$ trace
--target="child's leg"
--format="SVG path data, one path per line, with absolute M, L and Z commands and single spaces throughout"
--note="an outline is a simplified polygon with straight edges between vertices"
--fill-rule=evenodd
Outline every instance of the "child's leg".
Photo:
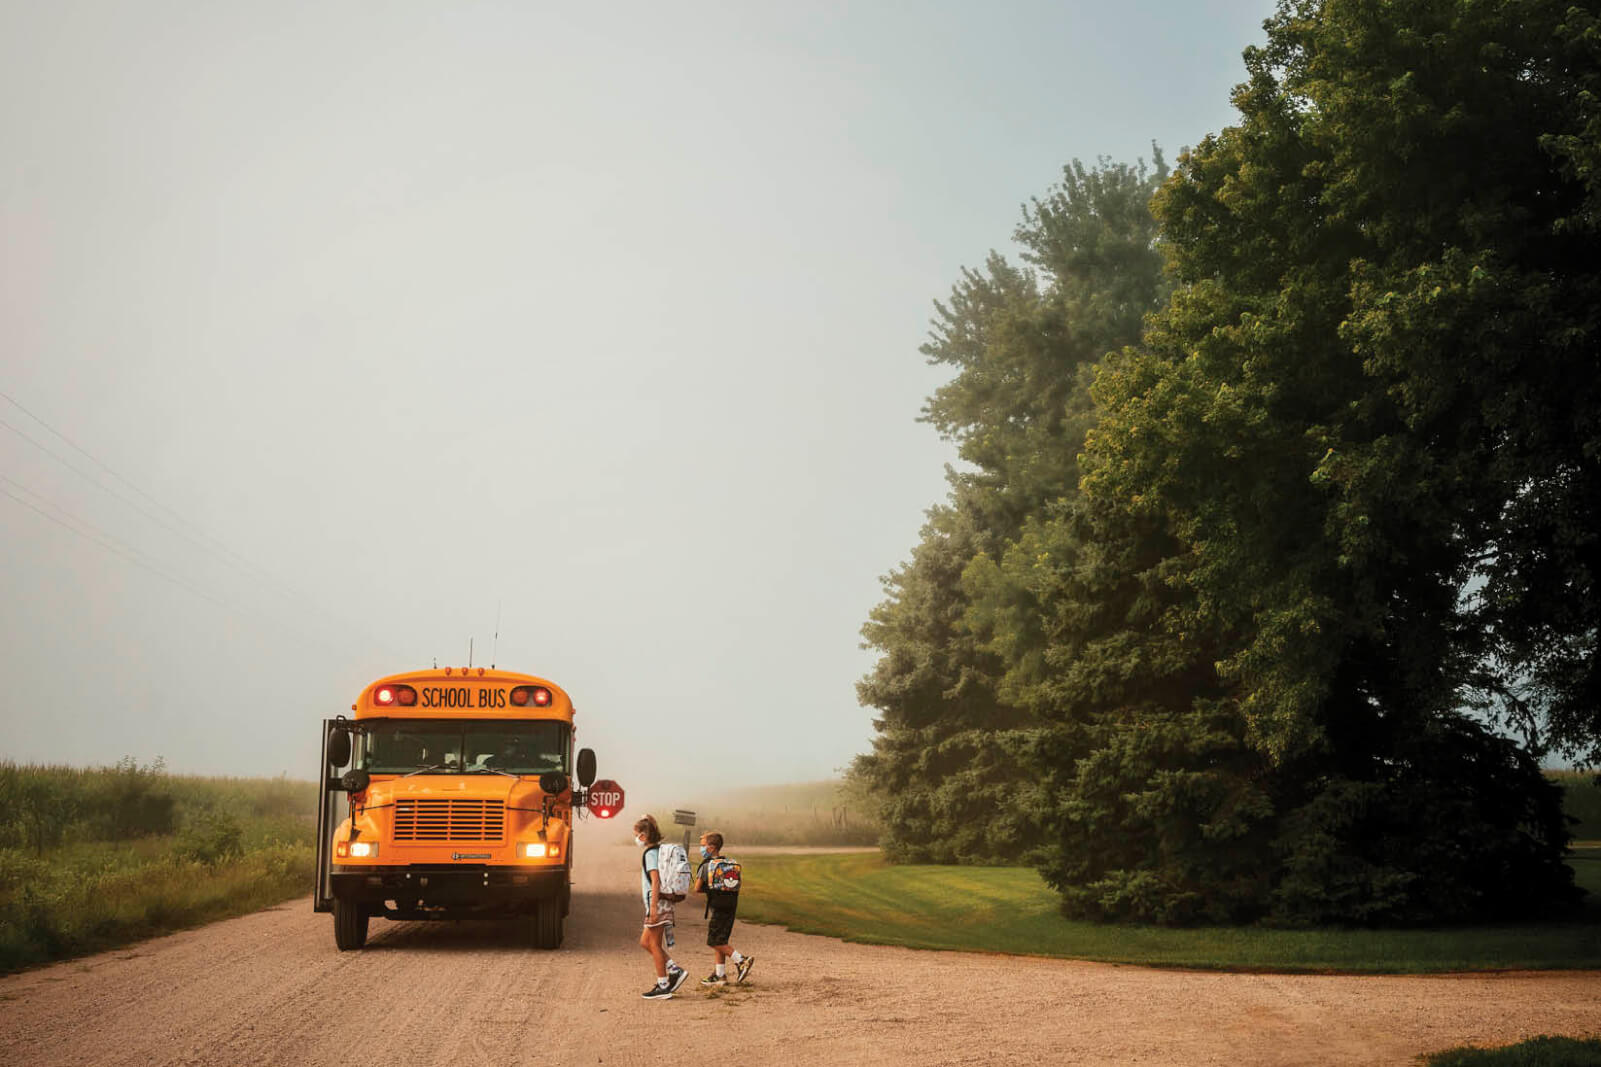
M 713 950 L 715 958 L 715 976 L 720 977 L 725 976 L 727 963 L 731 957 L 737 966 L 741 958 L 730 946 L 731 933 L 734 922 L 733 910 L 712 909 L 708 929 L 708 944 Z
M 659 979 L 667 977 L 667 959 L 663 943 L 663 935 L 664 931 L 662 927 L 645 927 L 642 932 L 640 943 L 641 947 L 649 953 L 654 963 L 656 975 Z

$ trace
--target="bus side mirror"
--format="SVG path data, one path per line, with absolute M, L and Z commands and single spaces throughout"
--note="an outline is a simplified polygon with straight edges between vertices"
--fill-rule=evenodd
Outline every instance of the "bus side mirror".
M 594 751 L 588 748 L 583 748 L 578 752 L 577 767 L 577 775 L 580 785 L 587 789 L 594 782 L 596 775 L 596 759 Z
M 327 752 L 330 767 L 342 767 L 350 762 L 352 745 L 349 732 L 343 728 L 335 727 L 330 732 L 327 744 Z

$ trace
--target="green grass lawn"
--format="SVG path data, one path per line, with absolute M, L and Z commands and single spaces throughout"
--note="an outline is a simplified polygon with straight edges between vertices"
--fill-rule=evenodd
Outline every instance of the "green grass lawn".
M 1591 908 L 1579 919 L 1550 923 L 1410 930 L 1276 929 L 1257 927 L 1173 928 L 1076 922 L 1060 917 L 1057 896 L 1031 868 L 890 866 L 877 854 L 762 856 L 746 864 L 746 886 L 741 895 L 740 918 L 860 942 L 922 948 L 996 952 L 1173 967 L 1308 972 L 1392 973 L 1516 969 L 1601 968 L 1601 851 L 1587 850 L 1572 861 L 1580 884 L 1591 890 Z

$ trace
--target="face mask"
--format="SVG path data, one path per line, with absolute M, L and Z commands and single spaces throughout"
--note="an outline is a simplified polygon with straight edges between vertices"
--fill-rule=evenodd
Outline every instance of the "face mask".
M 642 835 L 636 835 L 635 841 L 638 846 L 645 846 L 647 842 L 646 838 Z
M 699 852 L 702 858 L 709 857 L 710 851 L 708 847 L 704 845 L 699 847 Z

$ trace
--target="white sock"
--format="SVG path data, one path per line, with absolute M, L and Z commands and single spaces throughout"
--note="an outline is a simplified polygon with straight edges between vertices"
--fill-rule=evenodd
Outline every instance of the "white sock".
M 669 979 L 666 977 L 659 977 L 656 981 L 657 988 L 666 988 L 669 984 Z
M 744 957 L 739 951 L 733 950 L 730 957 L 736 965 L 743 961 Z
M 667 968 L 669 972 L 681 969 L 676 963 L 676 962 L 669 957 L 667 961 Z
M 719 977 L 725 977 L 726 973 L 725 964 L 721 963 L 715 964 L 715 974 Z

